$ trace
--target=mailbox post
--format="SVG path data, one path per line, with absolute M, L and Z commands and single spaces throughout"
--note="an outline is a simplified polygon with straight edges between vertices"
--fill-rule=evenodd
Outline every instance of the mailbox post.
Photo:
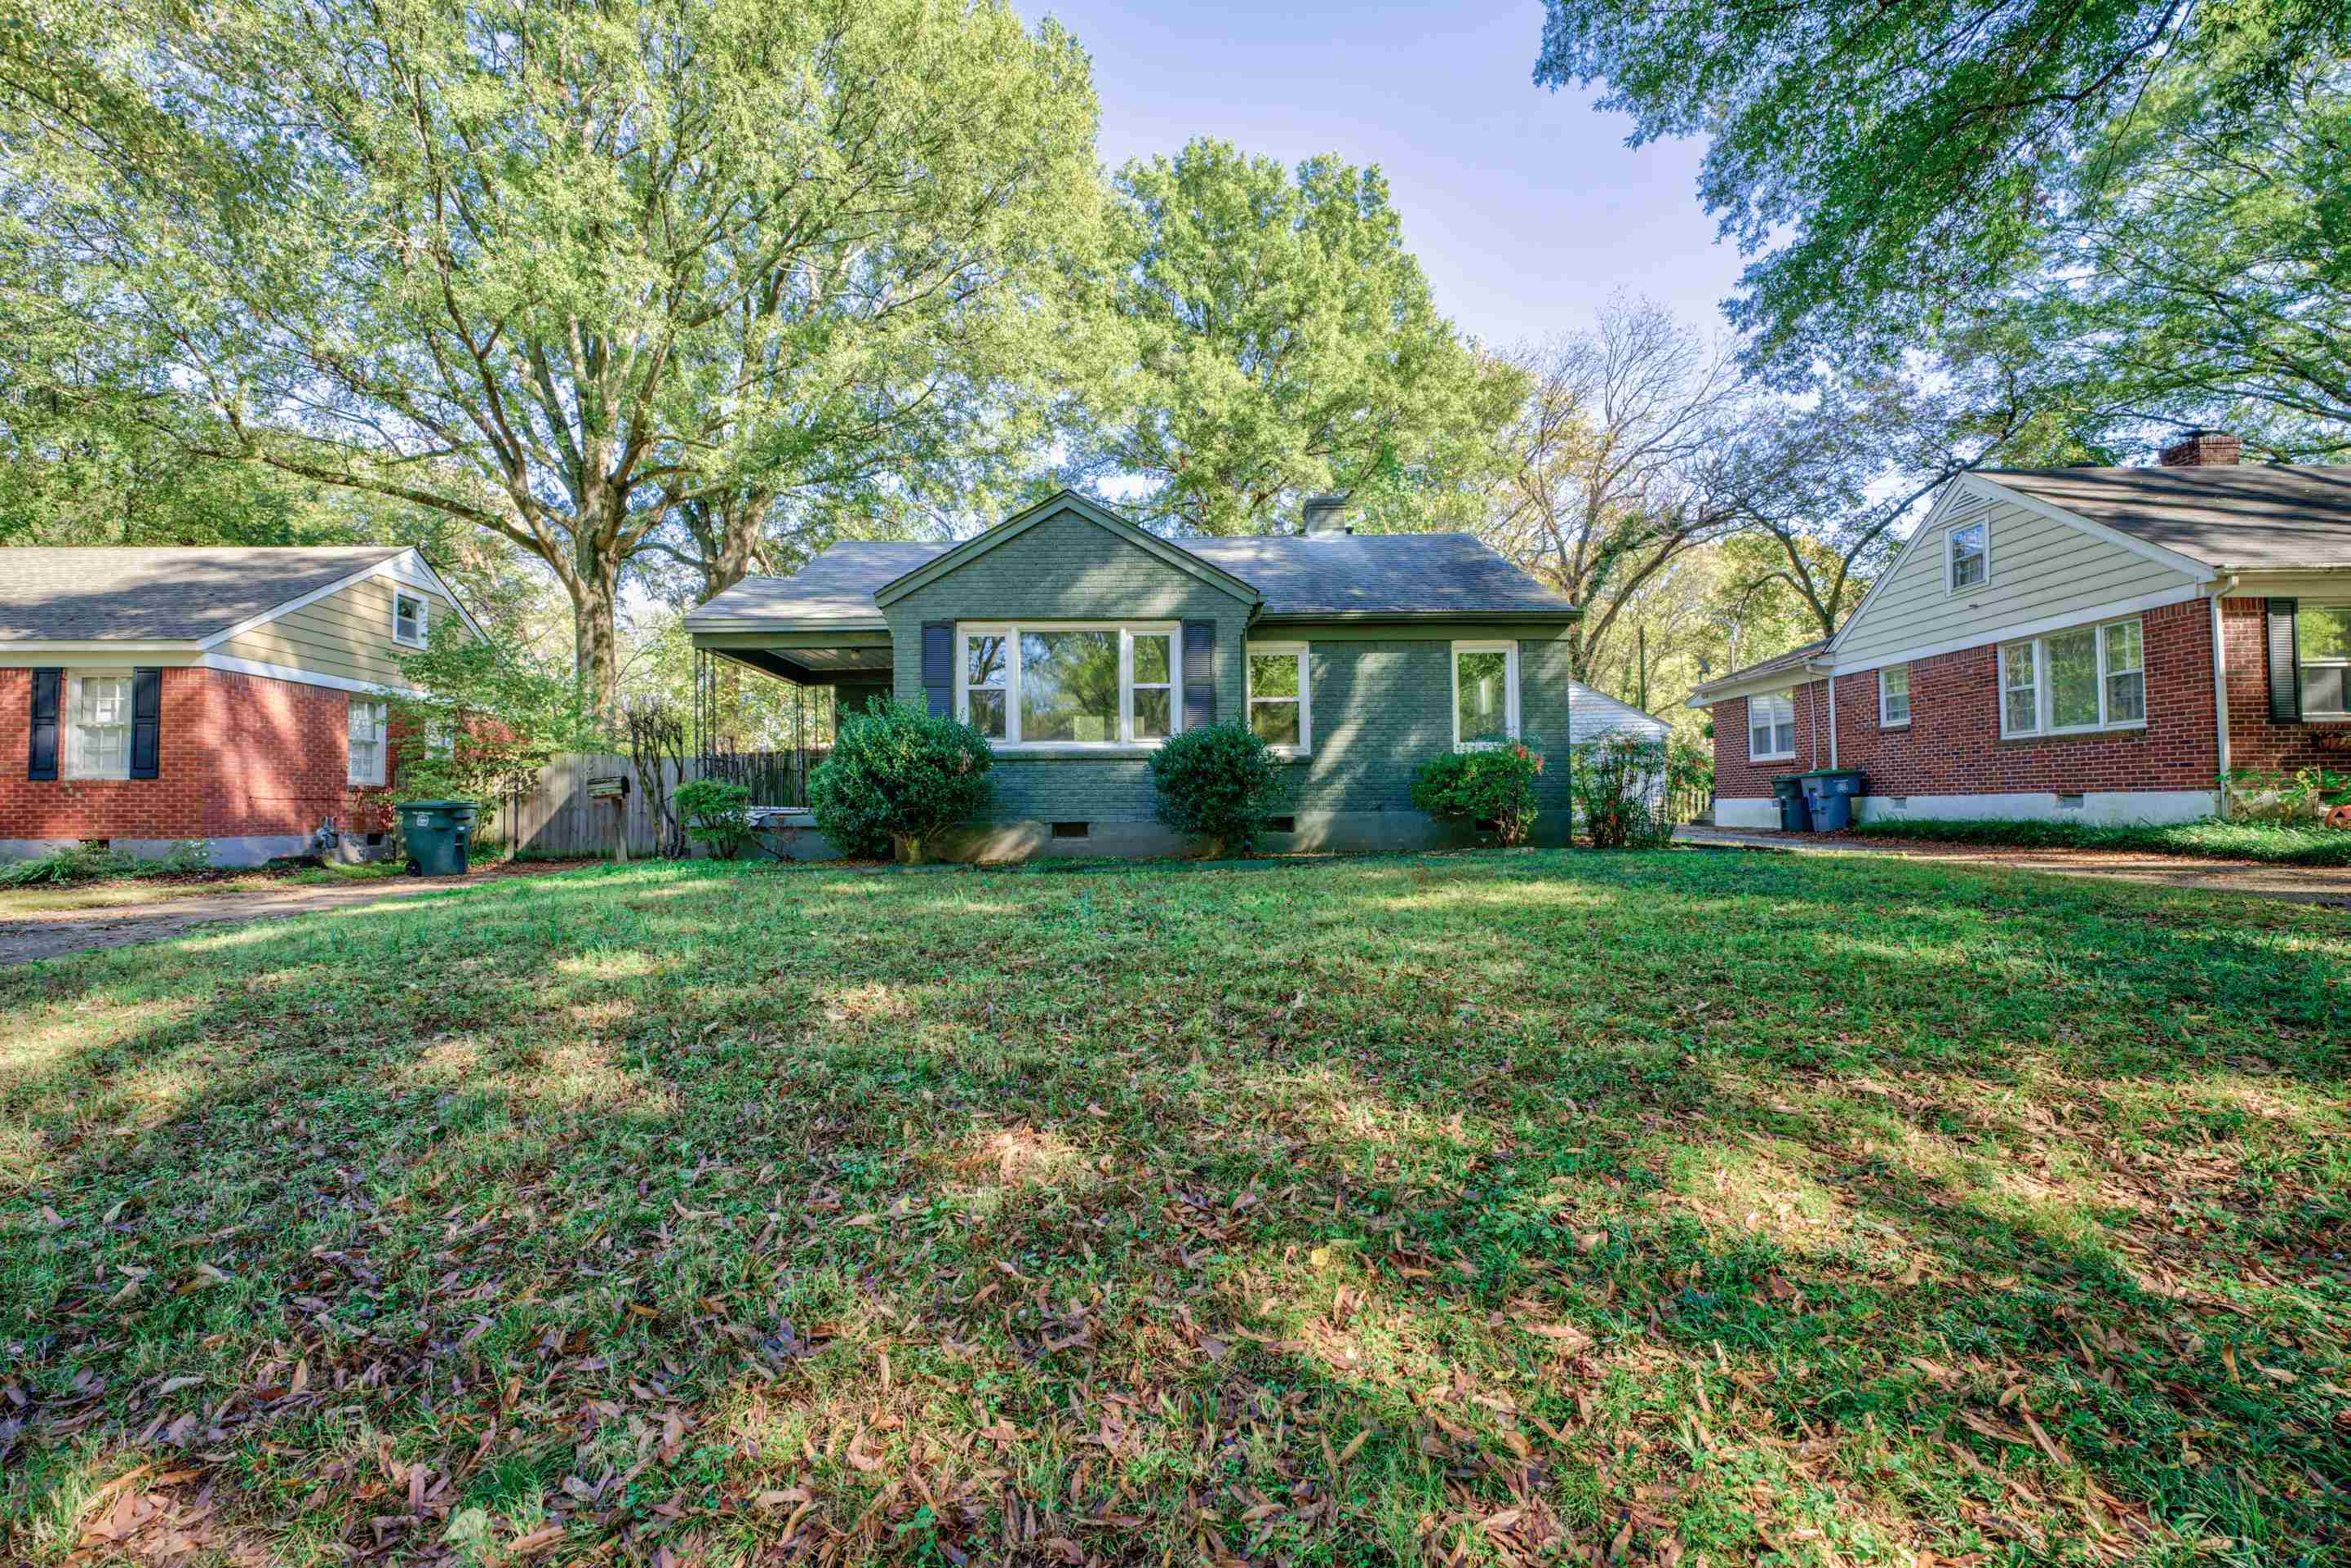
M 614 858 L 617 863 L 626 863 L 628 860 L 626 813 L 630 786 L 629 776 L 620 775 L 591 777 L 587 783 L 590 799 L 609 800 L 614 809 Z

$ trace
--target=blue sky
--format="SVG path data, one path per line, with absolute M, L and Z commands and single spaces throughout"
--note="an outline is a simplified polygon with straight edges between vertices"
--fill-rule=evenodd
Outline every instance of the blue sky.
M 1498 345 L 1586 326 L 1595 306 L 1621 288 L 1646 295 L 1710 329 L 1741 267 L 1736 248 L 1719 244 L 1695 192 L 1701 145 L 1686 141 L 1626 148 L 1627 120 L 1594 110 L 1590 94 L 1537 89 L 1530 79 L 1543 19 L 1541 5 L 1522 0 L 1489 10 L 1440 5 L 1297 3 L 1250 5 L 1226 0 L 1131 7 L 1108 0 L 1028 0 L 1029 15 L 1055 15 L 1090 53 L 1102 107 L 1101 153 L 1110 167 L 1209 134 L 1289 163 L 1322 152 L 1384 169 L 1410 246 L 1429 276 L 1440 308 L 1463 329 Z

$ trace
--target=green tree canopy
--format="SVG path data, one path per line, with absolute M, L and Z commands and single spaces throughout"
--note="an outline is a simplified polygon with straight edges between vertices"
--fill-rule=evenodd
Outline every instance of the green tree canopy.
M 853 474 L 862 453 L 889 453 L 893 418 L 959 396 L 1016 360 L 1049 241 L 1085 225 L 1096 203 L 1092 94 L 1083 55 L 1050 22 L 1032 36 L 1001 0 L 938 6 L 918 0 L 714 0 L 564 7 L 517 0 L 392 0 L 381 5 L 225 0 L 194 23 L 170 0 L 94 7 L 10 0 L 0 112 L 7 246 L 61 286 L 8 287 L 0 308 L 141 350 L 148 392 L 193 396 L 203 414 L 195 447 L 466 518 L 540 559 L 574 607 L 576 663 L 608 707 L 615 698 L 615 603 L 623 573 L 672 518 L 696 506 L 736 513 L 695 567 L 716 582 L 738 570 L 768 496 Z
M 1292 170 L 1204 139 L 1174 156 L 1131 162 L 1118 172 L 1108 264 L 1084 285 L 1102 326 L 1077 362 L 1082 385 L 1071 440 L 1080 476 L 1139 479 L 1150 487 L 1136 509 L 1165 526 L 1217 535 L 1280 530 L 1307 494 L 1345 489 L 1374 526 L 1392 517 L 1426 528 L 1429 515 L 1469 507 L 1474 481 L 1490 461 L 1489 436 L 1508 420 L 1523 382 L 1513 367 L 1482 361 L 1437 310 L 1379 171 L 1316 157 Z
M 1537 83 L 1608 82 L 1602 106 L 1631 114 L 1638 141 L 1682 134 L 1709 138 L 1700 192 L 1730 236 L 1762 256 L 1750 268 L 1739 313 L 1771 352 L 1804 360 L 1857 336 L 1914 343 L 1935 312 L 2001 289 L 2047 264 L 2046 236 L 2094 215 L 2101 196 L 2130 188 L 2135 169 L 2109 155 L 2118 140 L 2132 137 L 2150 98 L 2189 89 L 2251 122 L 2290 112 L 2314 58 L 2340 62 L 2351 41 L 2351 11 L 2335 0 L 1914 0 L 1885 5 L 1831 0 L 1733 0 L 1660 6 L 1646 0 L 1547 0 Z

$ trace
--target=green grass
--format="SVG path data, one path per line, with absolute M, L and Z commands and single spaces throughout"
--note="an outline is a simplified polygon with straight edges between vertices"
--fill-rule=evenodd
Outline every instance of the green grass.
M 2065 848 L 2237 859 L 2283 864 L 2326 866 L 2351 865 L 2351 831 L 2274 822 L 2205 820 L 2168 825 L 2069 823 L 2058 821 L 1905 818 L 1856 822 L 1850 831 L 1858 835 L 1950 841 L 2021 848 Z
M 172 1531 L 220 1558 L 708 1562 L 1896 1563 L 2318 1563 L 2351 1542 L 2351 1140 L 2343 1052 L 2351 1004 L 2351 923 L 2340 912 L 1880 859 L 1532 852 L 1196 872 L 876 874 L 704 864 L 600 868 L 5 972 L 0 996 L 0 1559 L 161 1552 Z

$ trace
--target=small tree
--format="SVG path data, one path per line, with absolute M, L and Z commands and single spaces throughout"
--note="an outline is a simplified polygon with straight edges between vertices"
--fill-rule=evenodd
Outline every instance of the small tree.
M 672 800 L 686 838 L 707 848 L 715 858 L 731 861 L 751 839 L 753 831 L 749 812 L 750 789 L 745 785 L 719 779 L 699 779 L 681 785 L 673 792 Z
M 1149 766 L 1158 795 L 1156 816 L 1177 831 L 1205 838 L 1207 858 L 1217 858 L 1228 847 L 1248 851 L 1284 797 L 1283 779 L 1266 742 L 1245 725 L 1228 722 L 1186 730 L 1167 739 L 1152 755 Z
M 480 803 L 486 821 L 495 821 L 502 803 L 533 787 L 548 761 L 565 751 L 601 749 L 608 742 L 579 683 L 533 668 L 508 644 L 475 636 L 454 617 L 435 620 L 424 649 L 398 656 L 405 682 L 418 695 L 389 698 L 392 747 L 402 794 L 412 799 L 461 799 Z M 517 847 L 511 821 L 506 824 L 506 852 L 510 858 Z
M 810 778 L 809 797 L 817 828 L 842 850 L 853 855 L 877 855 L 891 847 L 905 863 L 920 863 L 938 834 L 983 814 L 993 799 L 992 751 L 979 730 L 949 716 L 933 716 L 921 706 L 874 698 L 865 713 L 840 720 L 832 756 Z
M 1440 820 L 1476 823 L 1491 821 L 1502 844 L 1515 846 L 1526 842 L 1540 814 L 1533 789 L 1544 768 L 1546 759 L 1521 741 L 1503 745 L 1437 755 L 1424 764 L 1415 777 L 1411 798 L 1416 807 Z
M 1594 848 L 1653 848 L 1668 841 L 1672 831 L 1661 800 L 1669 767 L 1666 743 L 1614 734 L 1578 744 L 1572 748 L 1571 793 Z

